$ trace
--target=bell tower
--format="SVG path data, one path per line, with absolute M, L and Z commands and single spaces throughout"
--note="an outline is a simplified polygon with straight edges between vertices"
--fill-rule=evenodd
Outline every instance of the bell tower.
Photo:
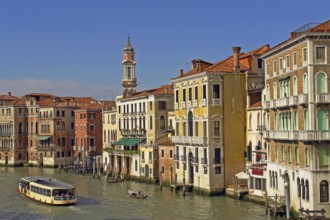
M 135 73 L 135 69 L 136 61 L 134 60 L 134 56 L 135 54 L 134 49 L 131 45 L 130 41 L 130 37 L 128 37 L 128 41 L 124 49 L 124 58 L 122 62 L 123 66 L 123 77 L 122 82 L 123 92 L 123 96 L 124 98 L 133 94 L 136 92 L 137 82 L 137 81 Z

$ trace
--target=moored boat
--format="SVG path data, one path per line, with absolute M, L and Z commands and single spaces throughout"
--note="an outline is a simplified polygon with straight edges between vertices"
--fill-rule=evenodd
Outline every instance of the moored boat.
M 37 201 L 45 204 L 58 205 L 71 205 L 76 203 L 77 199 L 75 193 L 75 188 L 73 185 L 57 180 L 53 178 L 41 177 L 36 176 L 34 177 L 25 177 L 21 178 L 21 182 L 19 184 L 18 191 L 26 197 Z
M 142 191 L 138 190 L 139 191 L 129 190 L 128 189 L 128 193 L 130 197 L 134 198 L 143 199 L 147 198 L 147 195 L 143 194 Z

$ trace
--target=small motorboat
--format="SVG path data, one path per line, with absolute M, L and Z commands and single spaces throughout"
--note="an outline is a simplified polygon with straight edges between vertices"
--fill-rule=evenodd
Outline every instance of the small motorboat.
M 134 198 L 143 199 L 147 198 L 147 195 L 143 194 L 142 191 L 138 190 L 139 191 L 129 190 L 128 189 L 128 193 L 130 197 Z

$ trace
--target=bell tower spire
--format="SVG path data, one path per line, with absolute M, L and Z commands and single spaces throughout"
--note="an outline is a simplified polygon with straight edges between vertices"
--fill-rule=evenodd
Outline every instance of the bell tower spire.
M 135 73 L 135 68 L 136 62 L 134 58 L 135 53 L 130 41 L 130 36 L 128 36 L 128 40 L 123 52 L 124 56 L 124 58 L 122 62 L 123 66 L 123 77 L 122 81 L 123 93 L 123 97 L 126 97 L 136 93 L 137 81 Z

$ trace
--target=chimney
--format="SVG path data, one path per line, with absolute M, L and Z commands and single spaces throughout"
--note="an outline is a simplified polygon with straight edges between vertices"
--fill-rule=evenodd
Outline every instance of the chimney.
M 193 60 L 192 61 L 192 69 L 195 70 L 196 69 L 196 65 L 197 61 L 195 59 Z
M 184 76 L 183 75 L 183 69 L 180 69 L 180 77 Z
M 236 47 L 231 48 L 233 49 L 233 69 L 234 73 L 240 73 L 239 57 L 240 52 L 241 48 L 241 47 L 236 46 Z
M 8 92 L 8 96 L 11 96 L 11 92 Z

